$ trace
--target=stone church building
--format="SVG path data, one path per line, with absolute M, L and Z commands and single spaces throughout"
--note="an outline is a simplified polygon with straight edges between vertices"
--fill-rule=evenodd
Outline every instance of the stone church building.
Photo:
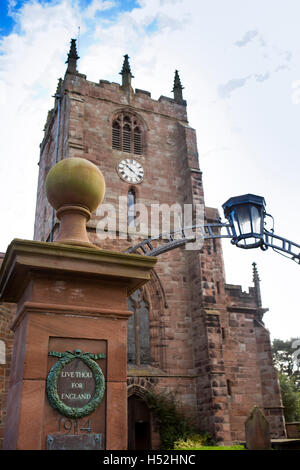
M 262 318 L 267 309 L 262 308 L 257 268 L 253 266 L 253 285 L 246 294 L 239 286 L 226 284 L 220 239 L 206 240 L 201 250 L 188 250 L 183 246 L 160 255 L 150 281 L 128 299 L 128 305 L 133 314 L 128 323 L 128 443 L 130 449 L 159 448 L 159 434 L 156 420 L 144 400 L 147 391 L 158 393 L 165 391 L 174 392 L 188 415 L 201 431 L 209 431 L 216 441 L 227 444 L 245 439 L 244 423 L 255 404 L 261 409 L 269 421 L 272 438 L 285 437 L 285 424 L 277 375 L 272 362 L 270 338 Z M 199 164 L 195 130 L 188 124 L 187 105 L 182 95 L 182 86 L 176 70 L 172 98 L 163 96 L 154 101 L 149 91 L 132 88 L 132 75 L 127 54 L 121 72 L 121 84 L 102 80 L 97 83 L 89 81 L 85 75 L 78 72 L 76 44 L 72 39 L 64 79 L 60 79 L 54 99 L 54 108 L 49 111 L 40 148 L 39 173 L 34 234 L 34 240 L 54 241 L 59 223 L 45 196 L 45 179 L 49 170 L 56 162 L 69 157 L 81 157 L 89 160 L 99 167 L 106 181 L 105 203 L 118 207 L 120 196 L 126 197 L 128 202 L 128 224 L 134 223 L 133 203 L 142 203 L 150 208 L 151 204 L 205 204 L 201 171 Z M 13 336 L 10 326 L 14 315 L 14 304 L 0 304 L 0 338 L 5 347 L 5 358 L 0 364 L 0 439 L 3 434 Z M 108 250 L 125 251 L 134 244 L 130 237 L 117 232 L 117 238 L 108 237 L 99 241 L 96 229 L 99 217 L 95 214 L 87 224 L 90 241 Z M 123 170 L 127 158 L 138 168 L 137 176 L 130 179 Z M 212 223 L 218 220 L 219 215 L 216 209 L 205 206 L 205 222 Z M 63 302 L 63 282 L 54 302 Z

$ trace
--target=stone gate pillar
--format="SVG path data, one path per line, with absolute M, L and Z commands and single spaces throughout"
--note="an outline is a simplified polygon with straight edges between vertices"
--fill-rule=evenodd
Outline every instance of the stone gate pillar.
M 12 327 L 15 335 L 3 449 L 98 449 L 121 450 L 127 448 L 127 356 L 126 349 L 128 312 L 126 298 L 150 278 L 150 272 L 156 261 L 154 258 L 102 250 L 90 244 L 87 240 L 82 215 L 88 208 L 90 213 L 94 206 L 85 200 L 84 210 L 80 210 L 80 199 L 73 203 L 72 196 L 66 202 L 66 179 L 59 173 L 64 190 L 60 206 L 67 215 L 66 219 L 61 221 L 61 229 L 57 240 L 53 243 L 30 241 L 14 239 L 8 248 L 0 272 L 0 300 L 17 303 L 17 310 Z M 69 177 L 78 172 L 77 163 L 85 170 L 91 163 L 81 159 L 62 160 L 61 172 Z M 81 222 L 75 216 L 80 212 Z M 86 173 L 95 171 L 91 166 Z M 75 168 L 69 168 L 77 160 Z M 56 187 L 56 195 L 61 190 Z M 74 184 L 69 182 L 67 188 Z

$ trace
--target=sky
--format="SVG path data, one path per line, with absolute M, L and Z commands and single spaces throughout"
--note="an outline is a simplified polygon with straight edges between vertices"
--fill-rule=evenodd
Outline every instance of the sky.
M 13 238 L 32 239 L 38 174 L 39 148 L 48 111 L 53 107 L 53 98 L 59 78 L 64 76 L 71 37 L 77 39 L 79 56 L 78 70 L 94 83 L 101 79 L 119 82 L 124 53 L 129 55 L 133 78 L 132 87 L 150 91 L 154 100 L 163 95 L 172 97 L 174 71 L 178 68 L 187 105 L 189 124 L 196 130 L 200 165 L 203 175 L 206 205 L 218 208 L 222 216 L 222 205 L 229 197 L 249 193 L 265 196 L 267 212 L 275 218 L 275 233 L 299 244 L 300 147 L 299 128 L 300 106 L 300 2 L 295 0 L 59 0 L 0 0 L 0 114 L 1 136 L 0 173 L 0 251 L 5 252 Z M 299 280 L 300 266 L 272 250 L 242 250 L 223 240 L 224 259 L 227 283 L 241 285 L 245 292 L 252 283 L 252 263 L 256 262 L 260 276 L 263 306 L 270 309 L 263 318 L 272 338 L 287 339 L 300 336 Z

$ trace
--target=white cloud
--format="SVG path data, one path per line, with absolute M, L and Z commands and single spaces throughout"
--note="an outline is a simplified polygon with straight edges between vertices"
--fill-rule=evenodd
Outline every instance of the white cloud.
M 86 19 L 93 19 L 96 13 L 100 12 L 98 11 L 103 11 L 108 10 L 116 6 L 116 2 L 112 1 L 102 0 L 93 0 L 87 7 L 83 12 L 83 17 Z
M 235 42 L 234 44 L 239 47 L 243 47 L 253 40 L 258 34 L 258 31 L 256 30 L 250 30 L 245 33 L 242 39 Z
M 243 87 L 246 83 L 251 77 L 252 76 L 247 76 L 247 77 L 236 79 L 232 79 L 227 82 L 227 83 L 219 85 L 218 89 L 218 93 L 221 98 L 228 98 L 230 97 L 232 92 L 239 88 Z
M 255 80 L 258 82 L 264 82 L 264 81 L 269 79 L 270 78 L 270 74 L 271 73 L 267 72 L 263 74 L 255 74 Z

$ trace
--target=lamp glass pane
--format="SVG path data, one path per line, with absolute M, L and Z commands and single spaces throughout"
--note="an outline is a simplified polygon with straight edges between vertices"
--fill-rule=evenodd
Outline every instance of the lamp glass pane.
M 261 233 L 261 214 L 257 207 L 255 206 L 251 206 L 250 209 L 252 221 L 253 228 L 253 232 L 256 233 Z
M 248 206 L 240 206 L 236 208 L 236 218 L 239 224 L 240 230 L 240 234 L 246 234 L 251 232 L 252 230 L 251 229 L 250 214 Z

